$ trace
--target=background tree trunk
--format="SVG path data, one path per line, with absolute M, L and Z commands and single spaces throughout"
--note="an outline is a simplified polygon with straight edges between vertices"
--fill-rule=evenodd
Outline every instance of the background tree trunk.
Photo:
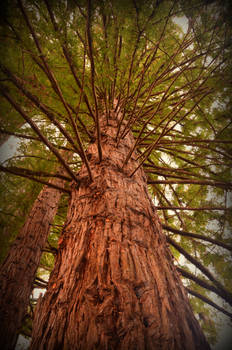
M 50 279 L 47 292 L 37 305 L 33 327 L 31 349 L 86 349 L 130 349 L 197 350 L 210 348 L 193 314 L 184 288 L 172 260 L 160 222 L 148 193 L 145 175 L 141 167 L 131 178 L 130 175 L 137 165 L 135 153 L 126 166 L 122 169 L 123 162 L 134 141 L 131 132 L 116 146 L 117 121 L 112 112 L 108 123 L 102 116 L 101 125 L 101 137 L 103 161 L 99 164 L 97 143 L 90 144 L 88 151 L 94 182 L 89 183 L 85 165 L 80 172 L 81 184 L 79 188 L 73 187 L 66 225 L 60 241 L 59 250 L 55 266 Z
M 51 225 L 56 214 L 61 194 L 59 190 L 45 185 L 34 203 L 26 221 L 0 268 L 0 348 L 10 350 L 14 349 L 15 344 L 17 340 L 18 332 L 26 313 L 30 295 L 32 290 L 36 272 L 41 258 L 42 252 L 47 240 Z M 50 183 L 60 186 L 64 183 L 64 180 L 58 179 L 52 179 Z

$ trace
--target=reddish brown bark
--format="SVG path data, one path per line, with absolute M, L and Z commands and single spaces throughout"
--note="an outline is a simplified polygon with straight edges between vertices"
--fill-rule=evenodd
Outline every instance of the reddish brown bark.
M 116 148 L 117 121 L 111 117 L 108 124 L 101 118 L 101 136 L 103 161 L 99 163 L 96 143 L 90 145 L 88 151 L 93 178 L 93 182 L 89 183 L 85 165 L 80 172 L 81 184 L 79 188 L 73 187 L 66 225 L 63 235 L 60 239 L 60 245 L 55 267 L 50 278 L 47 293 L 38 303 L 34 320 L 31 349 L 35 350 L 80 349 L 86 350 L 91 349 L 124 349 L 201 350 L 210 348 L 193 314 L 184 288 L 172 260 L 160 222 L 149 196 L 144 172 L 140 168 L 132 177 L 128 177 L 137 166 L 134 155 L 123 170 L 121 168 L 129 149 L 134 143 L 133 136 L 129 132 Z
M 29 298 L 33 287 L 33 283 L 40 260 L 43 249 L 47 240 L 51 224 L 57 211 L 61 193 L 60 191 L 52 187 L 44 186 L 39 195 L 34 203 L 25 223 L 15 241 L 11 247 L 7 256 L 0 268 L 0 348 L 6 350 L 10 350 L 14 349 L 20 327 L 25 316 L 29 302 Z M 54 179 L 50 181 L 57 185 L 63 185 L 64 180 L 60 179 Z

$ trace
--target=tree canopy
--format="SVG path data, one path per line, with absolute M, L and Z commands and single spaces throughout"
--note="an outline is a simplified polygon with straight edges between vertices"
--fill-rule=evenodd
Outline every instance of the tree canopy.
M 19 0 L 4 2 L 1 12 L 1 29 L 0 88 L 2 97 L 1 132 L 3 142 L 10 134 L 20 140 L 17 153 L 1 165 L 1 217 L 3 224 L 1 236 L 2 259 L 13 241 L 41 187 L 53 177 L 61 177 L 57 170 L 61 164 L 65 170 L 63 195 L 35 283 L 36 287 L 46 287 L 43 277 L 46 271 L 52 270 L 54 260 L 53 253 L 58 248 L 58 237 L 63 225 L 71 186 L 79 181 L 78 172 L 83 162 L 87 166 L 90 181 L 92 176 L 88 161 L 87 146 L 97 139 L 99 162 L 102 157 L 101 143 L 102 135 L 98 117 L 103 111 L 108 115 L 113 108 L 123 111 L 118 127 L 117 140 L 118 144 L 131 129 L 136 142 L 129 150 L 124 166 L 136 149 L 139 164 L 146 172 L 149 191 L 160 216 L 175 262 L 187 288 L 195 314 L 212 343 L 216 342 L 216 331 L 215 310 L 219 310 L 231 319 L 232 313 L 227 306 L 232 303 L 231 268 L 231 206 L 232 114 L 231 101 L 232 91 L 231 20 L 228 14 L 231 6 L 227 1 L 110 0 L 98 1 L 61 0 L 57 1 Z M 67 161 L 64 155 L 68 150 L 72 154 Z M 26 326 L 24 333 L 29 334 Z

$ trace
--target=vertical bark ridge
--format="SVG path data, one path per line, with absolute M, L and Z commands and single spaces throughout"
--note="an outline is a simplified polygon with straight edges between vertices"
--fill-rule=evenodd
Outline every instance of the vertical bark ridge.
M 0 267 L 0 348 L 6 350 L 10 350 L 14 349 L 20 327 L 26 314 L 30 295 L 32 290 L 36 272 L 40 261 L 43 249 L 46 243 L 52 222 L 57 211 L 61 193 L 59 190 L 48 186 L 44 186 L 33 205 L 23 227 L 12 245 L 8 254 Z M 52 179 L 51 182 L 57 186 L 65 184 L 63 179 Z
M 132 132 L 127 134 L 116 148 L 117 122 L 113 111 L 107 121 L 103 115 L 100 119 L 103 160 L 99 164 L 96 142 L 89 145 L 88 156 L 93 176 L 93 183 L 89 182 L 84 164 L 79 174 L 81 182 L 79 189 L 73 188 L 66 224 L 54 269 L 49 280 L 48 290 L 37 309 L 34 322 L 31 349 L 86 349 L 121 349 L 204 350 L 208 350 L 209 346 L 194 316 L 179 276 L 174 266 L 158 216 L 147 191 L 146 178 L 141 167 L 132 177 L 128 176 L 137 167 L 136 154 L 133 154 L 125 168 L 121 169 L 128 151 L 134 142 Z

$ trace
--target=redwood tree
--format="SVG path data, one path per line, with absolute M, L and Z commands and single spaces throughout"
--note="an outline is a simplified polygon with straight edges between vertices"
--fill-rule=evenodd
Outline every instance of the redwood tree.
M 24 319 L 27 313 L 30 295 L 32 291 L 37 269 L 38 269 L 43 249 L 45 248 L 49 232 L 58 208 L 60 197 L 63 189 L 64 179 L 55 179 L 43 187 L 32 207 L 24 225 L 17 236 L 6 257 L 0 267 L 0 278 L 1 282 L 0 287 L 0 343 L 2 349 L 13 349 L 16 343 L 18 334 Z
M 27 149 L 19 157 L 32 157 L 36 155 L 30 144 L 37 145 L 41 157 L 41 145 L 65 169 L 70 197 L 66 220 L 60 233 L 58 251 L 45 296 L 38 301 L 34 320 L 31 349 L 79 348 L 86 349 L 122 348 L 203 349 L 209 348 L 198 321 L 213 342 L 212 322 L 209 318 L 210 312 L 206 305 L 210 305 L 230 317 L 230 311 L 210 298 L 212 293 L 228 304 L 232 304 L 230 275 L 229 255 L 231 251 L 231 239 L 228 235 L 231 216 L 228 210 L 232 184 L 230 175 L 231 153 L 231 110 L 230 103 L 231 81 L 231 25 L 228 16 L 228 4 L 198 2 L 146 1 L 54 1 L 19 0 L 11 3 L 12 8 L 2 20 L 6 55 L 1 56 L 1 92 L 4 98 L 2 132 L 7 135 L 15 135 L 26 141 Z M 42 182 L 46 176 L 56 176 L 55 172 L 42 170 L 39 160 L 33 170 L 26 161 L 26 170 L 18 160 L 14 165 L 1 166 L 1 170 Z M 26 126 L 16 130 L 15 125 L 6 121 L 5 114 L 26 122 Z M 61 148 L 74 153 L 73 162 L 64 158 Z M 197 320 L 192 312 L 186 292 L 195 297 L 191 301 Z M 184 277 L 185 289 L 182 284 L 180 274 Z M 177 26 L 180 19 L 185 27 Z

